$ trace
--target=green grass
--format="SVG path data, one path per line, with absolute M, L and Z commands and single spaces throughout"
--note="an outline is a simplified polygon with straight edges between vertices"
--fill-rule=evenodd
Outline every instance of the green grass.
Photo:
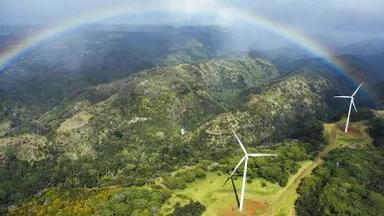
M 174 191 L 174 193 L 169 201 L 162 209 L 163 214 L 169 213 L 173 206 L 178 202 L 182 205 L 187 203 L 190 200 L 197 200 L 206 206 L 207 209 L 204 215 L 218 215 L 223 208 L 237 205 L 230 180 L 225 186 L 224 183 L 228 177 L 224 175 L 219 176 L 215 173 L 208 173 L 206 179 L 198 180 L 188 185 L 187 189 Z M 246 190 L 245 199 L 253 199 L 259 197 L 270 197 L 277 193 L 281 188 L 278 184 L 274 184 L 262 179 L 256 179 L 246 185 Z M 240 196 L 241 181 L 241 177 L 236 177 L 235 184 L 238 191 L 238 195 Z M 262 185 L 264 183 L 264 188 Z
M 264 207 L 258 209 L 248 205 L 248 209 L 252 209 L 253 212 L 265 215 L 290 215 L 293 210 L 294 203 L 297 198 L 296 190 L 301 178 L 307 175 L 309 175 L 313 168 L 313 164 L 312 161 L 306 161 L 301 163 L 302 167 L 296 174 L 291 177 L 286 187 L 282 187 L 275 183 L 268 182 L 267 180 L 261 179 L 255 179 L 250 183 L 246 183 L 246 187 L 245 200 L 246 198 L 245 208 L 247 208 L 247 204 L 255 206 L 255 202 Z M 208 208 L 203 215 L 219 215 L 225 211 L 235 209 L 236 213 L 236 201 L 231 182 L 229 182 L 225 185 L 223 185 L 227 178 L 227 176 L 214 173 L 208 173 L 206 179 L 198 180 L 188 185 L 186 189 L 174 191 L 173 195 L 166 204 L 162 208 L 162 213 L 165 215 L 172 212 L 176 203 L 183 205 L 189 202 L 189 200 L 197 200 L 206 206 Z M 238 194 L 240 197 L 241 181 L 241 176 L 235 178 L 235 183 Z
M 344 132 L 345 121 L 344 119 L 339 122 L 334 124 L 326 124 L 325 128 L 327 128 L 325 132 L 333 135 L 329 135 L 327 136 L 332 136 L 330 142 L 334 143 L 335 147 L 361 148 L 365 146 L 372 144 L 372 140 L 367 132 L 366 133 L 367 127 L 367 122 L 362 121 L 358 122 L 352 122 L 347 133 Z
M 62 122 L 60 126 L 57 130 L 57 132 L 62 133 L 68 132 L 74 129 L 80 128 L 87 124 L 92 117 L 92 115 L 86 112 L 81 112 L 67 119 L 63 122 Z

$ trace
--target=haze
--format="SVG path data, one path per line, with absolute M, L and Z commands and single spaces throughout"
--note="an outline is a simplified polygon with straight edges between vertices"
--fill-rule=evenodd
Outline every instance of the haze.
M 239 1 L 214 1 L 225 7 L 233 7 L 251 11 L 253 13 L 267 18 L 304 33 L 324 42 L 341 44 L 345 44 L 361 40 L 380 37 L 384 36 L 384 1 L 378 0 L 369 0 L 365 1 L 351 0 L 261 0 L 254 1 L 247 0 Z M 130 5 L 137 4 L 137 1 L 130 1 L 112 0 L 108 1 L 98 0 L 84 0 L 80 1 L 74 0 L 63 1 L 51 0 L 0 0 L 0 25 L 54 25 L 79 16 L 95 12 L 114 5 Z M 116 24 L 140 24 L 163 25 L 201 25 L 222 24 L 222 20 L 207 15 L 195 14 L 190 15 L 187 11 L 176 14 L 174 13 L 167 13 L 166 8 L 173 4 L 175 1 L 140 1 L 141 5 L 161 8 L 160 12 L 143 12 L 139 11 L 135 14 L 122 16 L 100 21 L 101 23 Z M 182 1 L 186 6 L 187 10 L 195 4 L 205 3 L 207 1 Z M 238 27 L 242 24 L 236 24 Z

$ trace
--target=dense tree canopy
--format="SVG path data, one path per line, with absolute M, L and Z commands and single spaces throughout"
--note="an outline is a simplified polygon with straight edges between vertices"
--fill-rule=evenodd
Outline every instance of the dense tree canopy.
M 384 119 L 382 118 L 376 118 L 372 120 L 371 125 L 368 130 L 368 131 L 370 135 L 373 139 L 373 144 L 377 147 L 383 147 L 384 145 Z
M 323 215 L 381 215 L 384 210 L 384 165 L 383 161 L 384 153 L 383 149 L 351 149 L 345 148 L 333 151 L 325 160 L 325 164 L 316 169 L 313 176 L 304 179 L 300 185 L 298 192 L 300 196 L 295 205 L 298 215 L 306 215 L 310 216 Z
M 196 201 L 192 202 L 191 200 L 191 202 L 187 204 L 182 207 L 176 207 L 172 215 L 175 216 L 200 216 L 205 210 L 205 206 L 200 203 L 201 202 Z

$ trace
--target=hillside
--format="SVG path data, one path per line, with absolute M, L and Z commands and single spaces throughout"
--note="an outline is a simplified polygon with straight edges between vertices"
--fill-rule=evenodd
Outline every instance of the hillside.
M 0 68 L 0 96 L 1 104 L 9 109 L 18 108 L 20 117 L 32 119 L 56 105 L 63 99 L 88 87 L 95 85 L 109 82 L 126 77 L 140 70 L 149 68 L 159 65 L 174 65 L 182 63 L 188 63 L 220 55 L 227 36 L 221 28 L 212 26 L 188 27 L 139 28 L 134 26 L 122 28 L 115 27 L 105 28 L 97 26 L 85 26 L 82 28 L 68 32 L 45 42 L 30 49 L 4 68 Z M 25 32 L 18 28 L 9 28 L 4 35 L 0 35 L 1 46 L 14 47 L 17 40 Z
M 1 137 L 0 141 L 2 162 L 1 171 L 2 205 L 7 205 L 29 199 L 39 191 L 47 187 L 72 188 L 86 187 L 90 188 L 115 186 L 127 188 L 152 184 L 157 178 L 179 169 L 184 166 L 193 166 L 203 163 L 215 163 L 234 154 L 235 147 L 230 129 L 236 130 L 251 147 L 274 144 L 289 138 L 299 138 L 320 132 L 319 121 L 327 118 L 330 113 L 326 95 L 338 90 L 338 82 L 322 72 L 315 73 L 303 70 L 278 78 L 278 72 L 272 64 L 262 59 L 246 57 L 233 57 L 212 59 L 189 64 L 153 68 L 141 71 L 125 79 L 90 87 L 66 99 L 31 123 L 33 127 L 14 128 L 15 124 L 12 119 L 3 118 L 1 122 Z M 264 177 L 280 184 L 284 185 L 293 169 L 284 169 L 277 174 L 264 172 Z M 183 180 L 175 178 L 167 180 L 167 188 L 179 187 Z M 293 162 L 282 161 L 280 166 L 292 166 Z M 187 130 L 187 136 L 181 136 L 179 131 L 183 128 Z M 222 160 L 221 170 L 227 169 L 228 164 Z M 310 151 L 316 150 L 317 146 L 312 146 Z

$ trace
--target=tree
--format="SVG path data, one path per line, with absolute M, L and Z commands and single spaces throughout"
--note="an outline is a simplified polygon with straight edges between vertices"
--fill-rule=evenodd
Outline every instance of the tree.
M 368 131 L 371 137 L 374 139 L 373 144 L 377 147 L 383 147 L 384 145 L 384 119 L 380 118 L 375 118 L 371 123 L 371 127 L 369 127 Z
M 199 216 L 203 214 L 203 213 L 206 209 L 204 205 L 197 201 L 190 202 L 190 203 L 182 207 L 176 207 L 173 213 L 173 216 Z

